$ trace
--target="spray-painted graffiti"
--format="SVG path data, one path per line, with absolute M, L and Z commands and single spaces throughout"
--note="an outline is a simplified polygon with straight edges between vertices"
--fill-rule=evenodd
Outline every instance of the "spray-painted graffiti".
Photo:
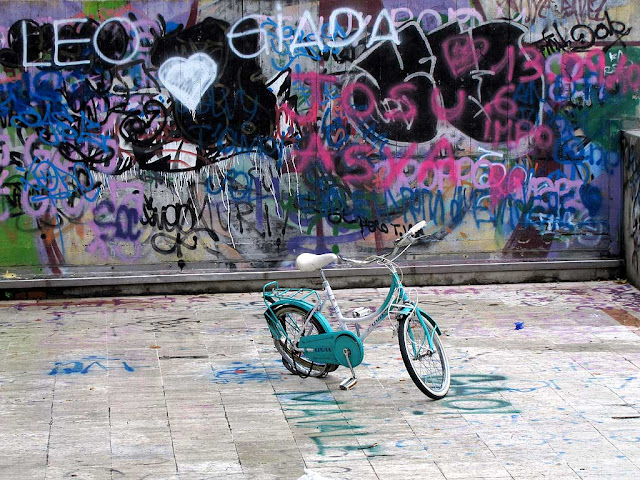
M 449 2 L 417 0 L 404 7 L 393 2 L 340 4 L 319 0 L 303 7 L 294 2 L 274 2 L 271 11 L 238 7 L 235 2 L 192 1 L 172 2 L 171 9 L 151 0 L 123 1 L 96 6 L 91 2 L 51 2 L 34 17 L 28 2 L 17 2 L 0 26 L 0 257 L 6 266 L 26 265 L 64 276 L 75 267 L 99 264 L 127 268 L 173 262 L 181 269 L 198 262 L 221 269 L 287 267 L 298 252 L 340 251 L 360 254 L 383 250 L 393 238 L 421 220 L 427 220 L 426 235 L 414 250 L 418 262 L 437 255 L 559 257 L 618 255 L 621 195 L 617 181 L 621 171 L 614 120 L 634 115 L 640 98 L 640 58 L 633 19 L 639 8 L 626 1 L 566 1 L 557 9 L 549 1 L 495 0 Z
M 214 379 L 214 383 L 223 384 L 233 383 L 234 384 L 257 383 L 267 382 L 278 378 L 277 376 L 269 375 L 264 366 L 249 364 L 241 362 L 233 362 L 229 367 L 217 370 L 212 368 Z
M 623 22 L 613 21 L 610 17 L 609 13 L 605 11 L 605 20 L 599 23 L 593 27 L 588 24 L 578 23 L 572 26 L 568 32 L 563 32 L 556 21 L 551 28 L 546 27 L 543 31 L 542 39 L 535 43 L 535 47 L 542 49 L 544 54 L 553 53 L 561 50 L 570 51 L 587 51 L 598 42 L 611 40 L 605 47 L 605 51 L 615 45 L 626 46 L 623 39 L 631 33 L 631 27 L 627 28 Z
M 535 21 L 537 19 L 545 19 L 552 18 L 556 11 L 563 18 L 576 22 L 597 21 L 603 20 L 608 3 L 618 5 L 629 3 L 629 0 L 624 0 L 617 2 L 613 2 L 606 0 L 563 0 L 560 2 L 554 2 L 551 0 L 496 0 L 496 4 L 503 14 L 510 14 L 527 22 Z
M 83 361 L 56 362 L 53 368 L 49 373 L 49 375 L 66 375 L 77 374 L 77 373 L 85 375 L 94 370 L 102 370 L 106 371 L 117 367 L 113 366 L 114 361 L 118 368 L 124 368 L 125 371 L 129 372 L 133 372 L 136 370 L 126 362 L 122 361 L 117 358 L 110 358 L 95 356 L 90 356 L 80 359 Z
M 276 393 L 288 422 L 298 428 L 308 431 L 308 436 L 313 442 L 319 455 L 335 457 L 347 456 L 349 452 L 360 451 L 370 456 L 381 452 L 381 447 L 374 441 L 366 442 L 369 434 L 364 427 L 349 417 L 350 410 L 343 407 L 344 402 L 336 401 L 328 391 L 312 391 L 306 392 Z
M 447 398 L 444 402 L 444 406 L 450 408 L 457 413 L 473 414 L 471 413 L 482 414 L 490 413 L 499 414 L 514 414 L 519 412 L 513 408 L 513 406 L 510 401 L 501 396 L 499 392 L 504 391 L 509 391 L 510 389 L 504 385 L 506 377 L 498 375 L 488 375 L 473 374 L 469 375 L 456 375 L 451 380 L 451 391 Z

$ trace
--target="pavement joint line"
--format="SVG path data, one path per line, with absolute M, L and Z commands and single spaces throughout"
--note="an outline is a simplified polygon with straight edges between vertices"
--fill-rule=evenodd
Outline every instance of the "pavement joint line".
M 244 474 L 245 468 L 242 463 L 242 459 L 240 457 L 240 453 L 239 453 L 237 444 L 235 440 L 232 427 L 229 418 L 226 406 L 223 400 L 223 397 L 220 391 L 218 390 L 218 394 L 221 400 L 221 403 L 223 410 L 228 429 L 231 435 L 232 440 L 234 443 L 235 454 L 241 469 Z M 215 378 L 215 370 L 212 364 L 210 367 Z
M 53 419 L 53 413 L 55 401 L 55 390 L 57 379 L 57 377 L 54 377 L 52 392 L 52 396 L 50 412 L 50 416 L 49 429 L 48 433 L 46 454 L 45 465 L 45 480 L 46 480 L 47 476 L 47 471 L 49 464 L 49 459 L 51 440 L 51 436 L 53 425 L 54 420 Z
M 167 426 L 168 426 L 171 443 L 171 447 L 175 468 L 176 474 L 179 476 L 178 464 L 175 452 L 174 438 L 173 436 L 169 411 L 166 394 L 164 379 L 161 363 L 159 357 L 158 349 L 156 349 L 155 352 L 157 359 L 157 363 L 160 375 L 165 410 L 166 414 Z M 158 344 L 156 332 L 153 332 L 154 340 L 154 344 L 157 345 Z
M 296 435 L 292 428 L 294 428 L 292 424 L 286 420 L 286 414 L 282 403 L 279 397 L 273 384 L 273 382 L 269 382 L 270 387 L 273 394 L 280 407 L 281 413 L 287 424 L 288 429 L 293 441 L 296 446 L 297 450 L 300 451 L 300 447 L 296 439 Z M 252 341 L 253 345 L 254 353 L 258 359 L 260 358 L 260 354 L 257 343 Z M 251 330 L 243 314 L 244 326 L 247 332 Z M 266 369 L 265 362 L 261 360 L 261 365 L 266 374 Z M 308 466 L 303 456 L 302 460 L 304 465 L 305 472 Z
M 109 439 L 110 461 L 110 479 L 113 480 L 113 474 L 114 470 L 113 465 L 113 436 L 112 429 L 111 406 L 111 398 L 109 368 L 110 355 L 109 346 L 109 326 L 108 324 L 109 320 L 107 316 L 105 319 L 105 341 L 107 370 L 107 388 L 108 410 L 109 432 Z M 115 331 L 111 332 L 115 334 Z

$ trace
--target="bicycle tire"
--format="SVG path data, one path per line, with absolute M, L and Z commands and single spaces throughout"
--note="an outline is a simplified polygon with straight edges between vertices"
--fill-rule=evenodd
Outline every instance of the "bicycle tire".
M 308 312 L 304 309 L 296 305 L 282 304 L 273 309 L 277 321 L 277 325 L 282 334 L 279 338 L 273 338 L 275 346 L 282 357 L 282 363 L 289 371 L 303 377 L 324 377 L 330 372 L 337 369 L 339 365 L 331 364 L 322 364 L 314 362 L 305 357 L 302 353 L 295 351 L 294 346 L 289 338 L 289 334 L 299 332 L 304 326 L 305 321 L 308 316 Z M 302 335 L 309 335 L 327 333 L 321 323 L 317 319 L 312 318 L 307 329 Z
M 419 389 L 429 397 L 436 400 L 444 397 L 448 392 L 450 385 L 450 375 L 449 362 L 443 346 L 434 327 L 429 334 L 417 317 L 418 313 L 414 312 L 409 316 L 400 319 L 398 330 L 399 346 L 404 364 L 412 380 Z M 431 351 L 426 335 L 431 335 L 435 350 Z M 430 329 L 430 324 L 427 319 L 423 317 L 425 327 Z

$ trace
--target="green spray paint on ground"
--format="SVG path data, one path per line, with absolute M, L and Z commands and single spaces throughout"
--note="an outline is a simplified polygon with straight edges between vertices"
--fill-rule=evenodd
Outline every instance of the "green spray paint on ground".
M 367 456 L 374 456 L 380 453 L 381 449 L 376 442 L 366 442 L 362 443 L 358 440 L 369 435 L 364 426 L 356 424 L 348 415 L 352 410 L 343 407 L 345 402 L 337 401 L 330 392 L 323 390 L 318 391 L 298 392 L 281 392 L 276 394 L 287 419 L 292 424 L 297 428 L 306 431 L 308 438 L 314 442 L 319 455 L 331 454 L 335 456 L 343 456 L 350 452 L 361 451 Z

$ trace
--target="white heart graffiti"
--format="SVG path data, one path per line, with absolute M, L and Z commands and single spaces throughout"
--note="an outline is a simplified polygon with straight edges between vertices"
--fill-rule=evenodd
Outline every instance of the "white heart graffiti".
M 160 66 L 158 73 L 160 80 L 171 94 L 172 96 L 176 98 L 188 109 L 192 112 L 194 112 L 206 91 L 215 80 L 217 76 L 218 70 L 216 62 L 205 53 L 198 52 L 186 59 L 181 57 L 174 57 L 167 60 Z

